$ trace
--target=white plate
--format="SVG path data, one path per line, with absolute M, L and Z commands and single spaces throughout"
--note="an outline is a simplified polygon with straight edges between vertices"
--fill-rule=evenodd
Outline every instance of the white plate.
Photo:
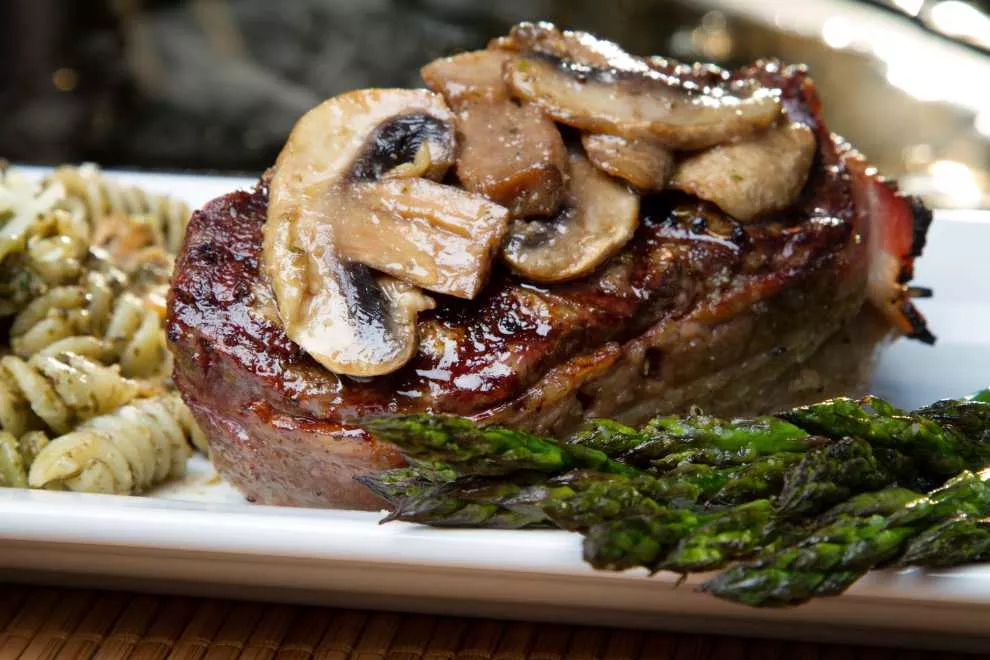
M 201 460 L 183 482 L 172 484 L 145 498 L 136 498 L 0 489 L 0 579 L 37 580 L 392 609 L 762 635 L 884 643 L 905 643 L 976 649 L 990 641 L 990 566 L 935 572 L 883 572 L 870 575 L 843 596 L 784 611 L 755 610 L 722 602 L 694 591 L 695 578 L 678 588 L 673 575 L 617 574 L 593 571 L 581 561 L 579 536 L 555 531 L 439 530 L 404 524 L 376 525 L 379 514 L 254 506 L 246 503 Z M 940 340 L 934 348 L 901 341 L 884 355 L 873 390 L 906 407 L 971 391 L 990 383 L 990 213 L 941 213 L 931 231 L 928 251 L 918 266 L 917 283 L 935 287 L 936 297 L 921 304 Z M 194 204 L 251 182 L 241 179 L 123 173 L 134 182 L 184 197 Z

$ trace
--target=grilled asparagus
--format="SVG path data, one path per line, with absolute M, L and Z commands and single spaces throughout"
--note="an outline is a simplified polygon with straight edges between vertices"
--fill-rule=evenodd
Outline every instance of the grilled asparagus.
M 813 597 L 838 594 L 872 568 L 895 560 L 905 552 L 913 540 L 926 539 L 927 544 L 915 543 L 911 552 L 916 556 L 930 556 L 940 544 L 940 536 L 931 532 L 960 515 L 978 518 L 990 514 L 990 470 L 977 474 L 965 471 L 928 496 L 912 498 L 901 489 L 894 489 L 859 498 L 869 512 L 849 508 L 831 523 L 814 531 L 795 544 L 771 551 L 751 561 L 734 566 L 707 582 L 702 588 L 719 597 L 755 606 L 796 605 Z M 967 555 L 960 553 L 953 558 L 959 561 L 967 559 Z M 877 505 L 879 500 L 886 500 L 887 507 Z

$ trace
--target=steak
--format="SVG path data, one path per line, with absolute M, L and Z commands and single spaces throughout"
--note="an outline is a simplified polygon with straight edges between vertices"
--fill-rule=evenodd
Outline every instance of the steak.
M 175 382 L 208 437 L 216 469 L 250 500 L 267 504 L 376 509 L 384 505 L 352 477 L 402 464 L 396 450 L 362 432 L 357 423 L 365 416 L 422 411 L 455 414 L 555 435 L 569 434 L 587 418 L 610 416 L 635 425 L 658 413 L 681 412 L 695 405 L 718 415 L 757 414 L 863 388 L 868 379 L 875 348 L 901 334 L 932 341 L 905 292 L 913 258 L 920 253 L 930 215 L 918 201 L 902 195 L 867 166 L 862 157 L 826 129 L 812 80 L 802 68 L 762 61 L 732 73 L 732 80 L 752 80 L 777 92 L 789 119 L 810 128 L 818 142 L 808 178 L 793 205 L 744 223 L 685 191 L 667 190 L 643 196 L 635 235 L 621 250 L 587 276 L 565 283 L 533 284 L 497 263 L 485 287 L 471 301 L 437 294 L 435 309 L 419 314 L 419 346 L 410 362 L 390 374 L 366 378 L 338 376 L 321 366 L 285 334 L 261 257 L 270 179 L 266 174 L 253 191 L 234 192 L 212 201 L 193 216 L 177 263 L 169 303 L 167 337 L 175 357 Z M 702 81 L 712 75 L 708 68 L 677 72 L 684 79 Z

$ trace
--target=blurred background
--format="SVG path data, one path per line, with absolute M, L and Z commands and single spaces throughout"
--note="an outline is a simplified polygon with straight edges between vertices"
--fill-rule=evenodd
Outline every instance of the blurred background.
M 768 56 L 808 64 L 825 100 L 825 116 L 833 130 L 846 136 L 882 170 L 938 207 L 990 208 L 990 2 L 978 0 L 677 0 L 83 0 L 1 0 L 0 15 L 0 157 L 22 163 L 97 162 L 107 167 L 257 174 L 272 162 L 296 118 L 322 99 L 352 88 L 375 86 L 418 86 L 418 67 L 436 57 L 481 46 L 519 20 L 544 19 L 614 39 L 632 52 L 733 65 Z

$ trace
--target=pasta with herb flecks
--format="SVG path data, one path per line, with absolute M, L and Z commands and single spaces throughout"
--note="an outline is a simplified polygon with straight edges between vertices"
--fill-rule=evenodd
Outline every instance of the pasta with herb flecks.
M 174 258 L 168 249 L 179 244 L 190 212 L 183 202 L 117 183 L 92 166 L 59 168 L 41 183 L 34 183 L 0 165 L 0 316 L 9 318 L 8 345 L 0 349 L 0 487 L 66 488 L 92 492 L 137 493 L 182 473 L 193 447 L 206 452 L 205 439 L 170 381 L 171 357 L 166 348 L 164 332 L 165 295 Z
M 58 434 L 66 433 L 85 420 L 111 411 L 131 401 L 143 391 L 141 385 L 120 375 L 118 366 L 106 366 L 72 352 L 56 355 L 37 355 L 27 360 L 14 356 L 0 357 L 0 398 L 9 405 L 0 406 L 0 411 L 11 414 L 6 419 L 0 418 L 4 430 L 19 435 L 40 425 Z
M 137 400 L 109 414 L 90 419 L 73 431 L 54 439 L 41 450 L 30 469 L 28 483 L 37 488 L 58 485 L 77 491 L 116 494 L 141 493 L 161 481 L 183 475 L 198 431 L 190 412 L 175 392 Z
M 89 271 L 81 284 L 53 288 L 32 302 L 14 318 L 10 331 L 11 346 L 16 356 L 27 357 L 40 353 L 76 352 L 91 358 L 119 364 L 124 376 L 136 378 L 163 378 L 170 370 L 170 356 L 166 350 L 161 307 L 125 289 L 127 279 L 121 274 L 114 275 L 98 271 Z
M 103 174 L 97 166 L 90 164 L 79 166 L 60 166 L 49 177 L 47 181 L 60 184 L 66 191 L 65 199 L 60 202 L 60 206 L 69 210 L 78 217 L 86 218 L 91 227 L 96 227 L 115 215 L 141 219 L 156 236 L 159 243 L 172 253 L 176 252 L 180 246 L 192 210 L 186 203 L 171 196 L 151 193 L 140 188 L 123 184 Z

